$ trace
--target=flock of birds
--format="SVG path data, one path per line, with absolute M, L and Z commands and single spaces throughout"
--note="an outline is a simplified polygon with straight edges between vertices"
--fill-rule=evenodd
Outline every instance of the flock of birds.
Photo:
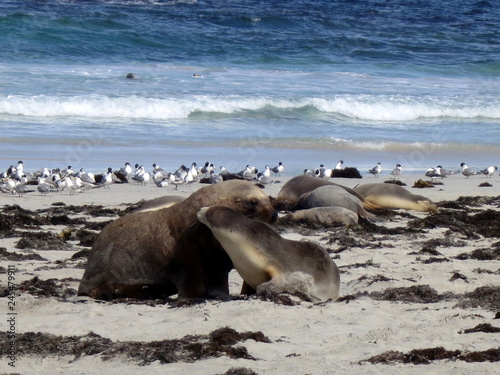
M 12 165 L 0 174 L 0 192 L 22 195 L 33 190 L 28 187 L 36 184 L 36 189 L 41 195 L 66 190 L 71 194 L 95 188 L 108 187 L 113 183 L 136 182 L 143 185 L 148 184 L 151 180 L 159 187 L 174 185 L 176 190 L 179 185 L 189 185 L 196 181 L 201 181 L 214 184 L 230 179 L 239 179 L 257 182 L 266 185 L 274 183 L 273 176 L 280 176 L 284 171 L 286 165 L 280 162 L 272 168 L 266 165 L 261 173 L 253 166 L 247 165 L 245 169 L 235 173 L 229 171 L 222 165 L 217 172 L 214 164 L 207 161 L 200 169 L 195 161 L 188 167 L 182 165 L 173 172 L 168 172 L 154 162 L 150 173 L 143 165 L 136 164 L 134 168 L 127 162 L 124 166 L 117 170 L 110 168 L 103 174 L 94 174 L 83 169 L 76 171 L 70 166 L 64 169 L 53 169 L 43 168 L 31 173 L 25 173 L 23 161 L 18 161 L 17 167 Z M 467 178 L 474 175 L 483 173 L 489 179 L 497 170 L 498 166 L 491 166 L 481 170 L 476 170 L 468 167 L 465 163 L 460 163 L 461 169 L 453 171 L 445 169 L 440 165 L 428 169 L 424 174 L 432 179 L 445 178 L 450 175 L 461 173 Z M 306 169 L 302 173 L 324 179 L 331 179 L 333 171 L 344 169 L 344 163 L 342 159 L 332 168 L 328 168 L 323 164 L 314 169 Z M 402 165 L 398 163 L 390 172 L 391 176 L 395 179 L 399 179 L 403 171 Z M 367 171 L 377 178 L 383 171 L 381 163 L 379 162 L 373 167 Z
M 258 172 L 257 168 L 247 165 L 244 170 L 234 173 L 227 171 L 225 167 L 220 167 L 218 173 L 213 163 L 207 161 L 200 169 L 194 161 L 189 168 L 183 164 L 173 172 L 168 172 L 154 162 L 150 173 L 143 165 L 136 164 L 134 168 L 128 162 L 118 170 L 108 168 L 105 174 L 94 174 L 83 169 L 76 171 L 70 166 L 64 169 L 55 168 L 51 170 L 43 168 L 31 173 L 25 173 L 23 161 L 18 161 L 17 167 L 12 165 L 5 171 L 0 174 L 0 192 L 21 195 L 35 190 L 29 187 L 36 184 L 36 189 L 42 196 L 52 192 L 58 192 L 66 190 L 71 194 L 97 188 L 108 187 L 114 183 L 125 183 L 134 182 L 144 185 L 148 184 L 151 180 L 159 187 L 174 185 L 176 190 L 179 185 L 189 185 L 194 182 L 206 179 L 207 183 L 218 183 L 228 179 L 239 179 L 258 182 L 265 185 L 273 183 L 272 175 L 280 176 L 286 166 L 281 162 L 271 169 L 267 164 L 262 172 Z

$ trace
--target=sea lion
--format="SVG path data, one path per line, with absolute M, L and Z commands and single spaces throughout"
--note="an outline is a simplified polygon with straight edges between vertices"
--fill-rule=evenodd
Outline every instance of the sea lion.
M 178 299 L 202 297 L 217 297 L 229 294 L 227 274 L 233 267 L 229 257 L 206 226 L 199 224 L 196 214 L 203 206 L 221 205 L 229 207 L 243 214 L 269 221 L 276 221 L 277 213 L 271 205 L 269 197 L 259 188 L 249 182 L 234 180 L 201 188 L 183 201 L 167 208 L 151 211 L 131 213 L 111 222 L 101 231 L 94 244 L 78 291 L 78 295 L 85 295 L 98 299 L 108 299 L 128 297 L 137 298 L 162 298 L 178 293 Z
M 285 221 L 289 221 L 310 223 L 323 226 L 354 225 L 358 224 L 358 217 L 357 213 L 343 207 L 313 207 L 315 208 L 304 209 L 295 211 L 288 214 L 282 219 Z
M 216 206 L 203 208 L 197 213 L 198 220 L 209 228 L 228 254 L 241 277 L 253 289 L 259 291 L 263 289 L 278 292 L 282 291 L 303 293 L 313 300 L 335 300 L 339 297 L 340 281 L 339 272 L 336 265 L 324 248 L 314 243 L 284 239 L 265 223 L 248 218 L 227 207 Z
M 375 220 L 375 216 L 365 210 L 361 201 L 355 196 L 351 194 L 341 187 L 333 185 L 326 185 L 317 188 L 310 192 L 302 195 L 299 201 L 299 207 L 306 209 L 317 207 L 342 207 L 350 210 L 357 214 L 358 216 L 371 221 Z
M 315 189 L 322 186 L 329 185 L 339 186 L 346 191 L 355 196 L 361 201 L 365 209 L 371 209 L 373 208 L 370 203 L 366 201 L 362 195 L 350 188 L 322 179 L 304 174 L 292 178 L 284 184 L 277 196 L 274 204 L 277 209 L 282 210 L 289 210 L 294 209 L 302 195 Z
M 169 207 L 177 203 L 181 202 L 186 199 L 182 196 L 170 195 L 168 196 L 164 196 L 157 198 L 149 200 L 143 202 L 141 206 L 132 212 L 140 212 L 153 211 Z
M 413 194 L 404 188 L 400 186 L 392 184 L 372 183 L 356 186 L 355 190 L 359 193 L 364 196 L 366 200 L 379 208 L 385 208 L 408 209 L 425 212 L 437 212 L 438 206 L 428 198 L 420 195 Z

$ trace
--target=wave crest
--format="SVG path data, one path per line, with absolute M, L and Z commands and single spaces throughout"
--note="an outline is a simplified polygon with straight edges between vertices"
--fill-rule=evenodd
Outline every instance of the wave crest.
M 210 118 L 221 114 L 238 117 L 261 118 L 287 116 L 293 111 L 295 116 L 306 118 L 311 115 L 311 109 L 323 114 L 341 116 L 355 120 L 376 121 L 411 121 L 419 119 L 446 118 L 468 119 L 477 118 L 500 119 L 500 103 L 490 98 L 432 98 L 392 97 L 368 95 L 348 96 L 339 96 L 332 98 L 305 98 L 299 99 L 287 98 L 229 96 L 194 96 L 183 98 L 148 98 L 136 96 L 125 97 L 93 96 L 60 97 L 39 95 L 41 96 L 9 96 L 0 100 L 0 114 L 37 117 L 121 118 L 161 120 L 180 119 L 205 117 Z

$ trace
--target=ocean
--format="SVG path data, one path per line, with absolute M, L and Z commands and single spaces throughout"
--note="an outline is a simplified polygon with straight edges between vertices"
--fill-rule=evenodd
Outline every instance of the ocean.
M 285 174 L 293 175 L 322 164 L 333 167 L 339 160 L 364 172 L 380 161 L 387 172 L 400 162 L 404 171 L 420 172 L 438 164 L 457 170 L 461 161 L 478 168 L 500 164 L 500 5 L 497 1 L 459 0 L 440 1 L 414 0 L 387 0 L 195 1 L 111 0 L 95 1 L 23 1 L 0 2 L 0 160 L 0 170 L 23 159 L 26 170 L 72 166 L 96 172 L 120 168 L 125 162 L 143 164 L 150 169 L 153 162 L 173 171 L 181 164 L 210 162 L 236 172 L 248 164 L 261 168 L 283 162 L 286 166 Z

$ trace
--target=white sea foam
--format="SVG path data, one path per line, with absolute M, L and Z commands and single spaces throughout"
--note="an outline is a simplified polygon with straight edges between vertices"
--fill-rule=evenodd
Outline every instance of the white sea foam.
M 304 98 L 299 100 L 284 98 L 274 98 L 254 96 L 191 96 L 184 98 L 163 98 L 134 96 L 122 97 L 113 97 L 98 95 L 64 97 L 43 95 L 33 96 L 19 96 L 13 95 L 0 99 L 0 114 L 39 117 L 73 117 L 106 118 L 147 119 L 157 120 L 184 119 L 195 113 L 202 113 L 207 115 L 221 113 L 230 115 L 236 114 L 240 117 L 265 117 L 268 111 L 299 110 L 306 108 L 314 108 L 323 113 L 340 115 L 349 118 L 370 121 L 410 121 L 422 118 L 444 118 L 469 119 L 479 118 L 500 119 L 500 102 L 476 102 L 472 99 L 467 101 L 461 98 L 433 100 L 403 97 L 379 97 L 371 95 L 345 96 L 330 98 Z M 302 116 L 307 116 L 305 110 Z

